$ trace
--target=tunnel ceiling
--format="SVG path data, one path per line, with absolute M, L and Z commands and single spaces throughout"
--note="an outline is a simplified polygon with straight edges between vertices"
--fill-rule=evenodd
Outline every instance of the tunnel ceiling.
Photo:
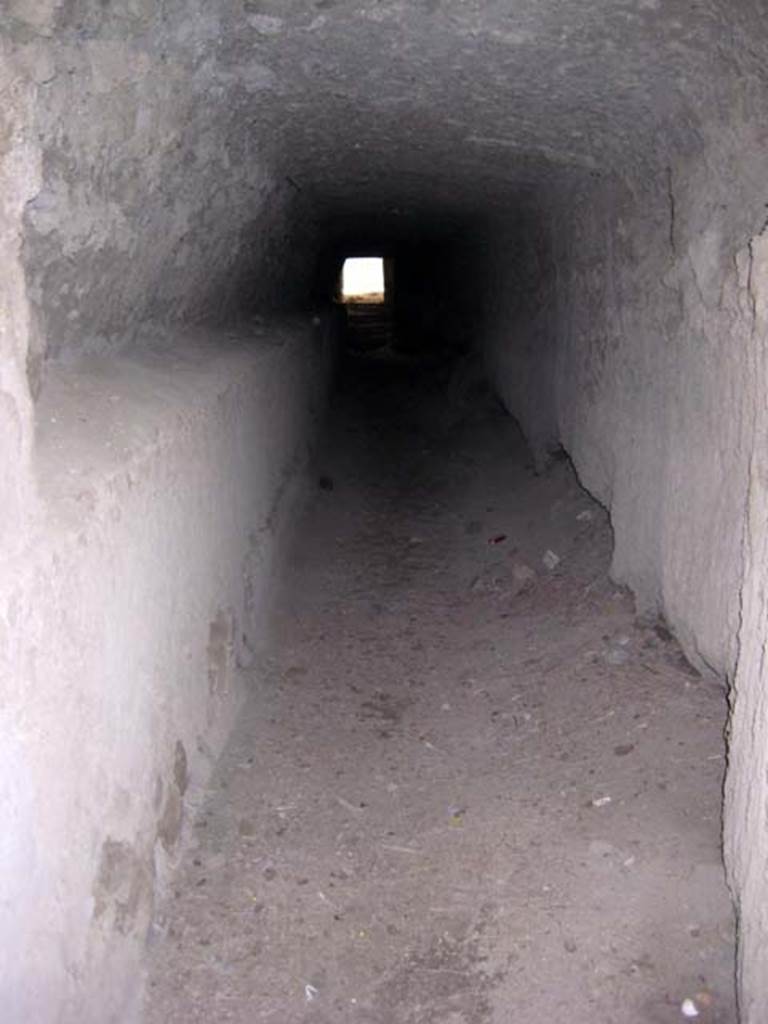
M 230 34 L 223 35 L 218 59 L 229 74 L 260 83 L 259 101 L 254 104 L 253 124 L 277 132 L 297 186 L 314 185 L 331 203 L 347 206 L 349 184 L 354 184 L 360 202 L 384 197 L 395 205 L 416 197 L 422 202 L 488 205 L 499 190 L 539 188 L 543 175 L 593 173 L 644 157 L 662 124 L 682 134 L 695 131 L 694 98 L 704 96 L 722 40 L 734 38 L 733 15 L 715 4 L 688 0 L 523 0 L 373 0 L 354 4 L 332 0 L 286 5 L 284 0 L 246 0 Z
M 49 0 L 8 0 L 5 25 L 37 92 L 35 135 L 41 148 L 42 185 L 25 209 L 23 257 L 36 323 L 29 366 L 62 352 L 126 337 L 126 326 L 147 318 L 222 316 L 245 303 L 267 305 L 300 301 L 319 235 L 331 246 L 376 237 L 395 244 L 418 235 L 484 234 L 489 221 L 529 235 L 544 204 L 579 201 L 570 184 L 616 172 L 667 168 L 667 154 L 694 148 L 731 114 L 730 82 L 762 82 L 760 0 L 505 0 Z M 756 86 L 744 102 L 763 102 Z
M 492 214 L 495 203 L 508 209 L 511 200 L 577 174 L 595 175 L 654 158 L 661 147 L 678 150 L 695 140 L 722 103 L 722 81 L 762 73 L 763 59 L 753 41 L 763 26 L 759 0 L 541 0 L 124 0 L 9 0 L 10 25 L 21 24 L 20 41 L 46 34 L 60 51 L 57 73 L 61 79 L 88 67 L 92 56 L 72 56 L 100 44 L 93 87 L 99 93 L 108 78 L 126 84 L 153 66 L 161 76 L 152 103 L 167 104 L 182 78 L 187 80 L 188 114 L 180 114 L 179 133 L 193 121 L 205 135 L 205 118 L 226 130 L 234 161 L 235 135 L 240 135 L 240 160 L 276 159 L 295 191 L 310 191 L 316 202 L 351 213 L 351 191 L 360 209 L 430 204 L 438 219 L 442 208 L 473 214 L 479 207 Z M 71 116 L 79 95 L 60 90 L 65 106 L 52 105 L 50 123 L 41 130 L 52 139 L 62 135 L 56 119 Z M 127 43 L 133 47 L 133 65 L 108 47 Z M 177 144 L 157 138 L 155 148 Z

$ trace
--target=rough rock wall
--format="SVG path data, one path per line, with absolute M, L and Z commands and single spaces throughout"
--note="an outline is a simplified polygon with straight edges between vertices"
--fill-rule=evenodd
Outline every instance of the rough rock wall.
M 134 0 L 120 5 L 86 0 L 8 0 L 0 24 L 0 424 L 0 812 L 0 1003 L 4 1020 L 96 1024 L 127 1019 L 139 995 L 138 966 L 155 899 L 179 850 L 188 813 L 228 730 L 243 690 L 242 674 L 261 638 L 271 572 L 299 485 L 327 376 L 327 339 L 313 338 L 308 317 L 283 329 L 247 321 L 243 331 L 196 332 L 182 323 L 235 321 L 252 309 L 296 307 L 305 302 L 311 229 L 298 190 L 273 168 L 274 148 L 256 142 L 247 117 L 273 89 L 272 76 L 251 61 L 241 4 Z
M 691 658 L 729 676 L 735 667 L 749 442 L 743 415 L 744 402 L 755 386 L 748 368 L 753 329 L 741 266 L 753 234 L 761 229 L 763 197 L 721 183 L 717 154 L 698 154 L 662 169 L 654 180 L 600 190 L 591 201 L 579 200 L 567 258 L 558 258 L 558 305 L 569 313 L 558 322 L 556 407 L 559 432 L 587 486 L 610 507 L 616 536 L 613 574 L 634 589 L 641 610 L 662 611 L 678 633 Z M 703 164 L 710 172 L 710 181 L 695 169 Z M 560 221 L 558 231 L 563 237 L 569 229 Z
M 29 463 L 33 442 L 32 411 L 26 372 L 27 351 L 29 342 L 29 315 L 25 279 L 21 256 L 21 226 L 25 205 L 38 189 L 41 175 L 39 155 L 31 124 L 34 105 L 34 89 L 7 40 L 0 36 L 0 265 L 2 269 L 0 276 L 0 436 L 3 440 L 0 452 L 0 548 L 10 552 L 22 543 L 32 495 L 29 479 Z
M 548 444 L 561 443 L 571 455 L 585 485 L 610 508 L 616 537 L 613 573 L 635 591 L 641 611 L 663 611 L 679 633 L 692 659 L 730 673 L 735 660 L 748 451 L 738 396 L 752 388 L 746 359 L 751 327 L 737 265 L 762 219 L 759 197 L 735 196 L 729 205 L 714 202 L 704 210 L 699 199 L 704 183 L 692 179 L 687 161 L 676 171 L 685 184 L 670 193 L 671 168 L 629 184 L 617 180 L 576 187 L 567 201 L 542 214 L 537 237 L 509 248 L 510 273 L 496 288 L 500 297 L 511 296 L 512 311 L 488 335 L 489 364 L 500 392 L 523 425 L 540 461 Z
M 239 336 L 183 332 L 120 357 L 87 356 L 65 368 L 51 368 L 38 408 L 39 428 L 35 460 L 42 512 L 23 557 L 2 566 L 0 589 L 4 642 L 0 804 L 3 814 L 0 848 L 0 1002 L 8 1024 L 51 1021 L 91 1024 L 130 1020 L 140 993 L 139 968 L 157 894 L 178 854 L 190 813 L 244 694 L 244 677 L 263 639 L 270 581 L 297 496 L 322 396 L 328 347 L 307 319 L 301 324 L 261 326 Z
M 498 388 L 543 459 L 545 445 L 556 438 L 571 455 L 582 481 L 610 510 L 615 533 L 613 576 L 633 588 L 640 611 L 665 614 L 692 661 L 735 680 L 726 834 L 733 887 L 740 914 L 740 982 L 745 1021 L 763 1021 L 768 1013 L 768 928 L 763 909 L 768 899 L 768 786 L 765 769 L 764 572 L 765 521 L 759 499 L 764 434 L 755 425 L 755 405 L 765 405 L 765 321 L 756 315 L 766 273 L 763 242 L 766 160 L 757 117 L 714 125 L 691 146 L 661 162 L 654 173 L 575 185 L 569 198 L 542 212 L 539 229 L 551 247 L 552 264 L 539 278 L 538 315 L 526 323 L 524 297 L 515 304 L 506 327 L 489 336 L 489 363 Z M 520 286 L 520 246 L 508 249 L 510 291 Z M 736 92 L 724 107 L 756 114 L 756 107 Z M 546 368 L 554 366 L 554 389 Z
M 24 260 L 37 328 L 30 354 L 32 387 L 38 391 L 44 359 L 86 350 L 96 351 L 130 342 L 132 326 L 146 319 L 223 319 L 243 305 L 292 305 L 306 284 L 300 270 L 307 257 L 297 236 L 300 223 L 295 208 L 301 197 L 289 180 L 270 170 L 274 152 L 249 127 L 249 111 L 264 103 L 274 86 L 272 74 L 255 64 L 240 65 L 248 39 L 227 34 L 241 6 L 231 3 L 157 4 L 139 0 L 126 4 L 56 0 L 43 4 L 15 0 L 5 29 L 37 93 L 34 126 L 41 145 L 42 181 L 25 208 Z M 292 248 L 284 245 L 289 233 L 295 239 Z
M 740 254 L 741 281 L 744 287 L 743 295 L 752 326 L 746 370 L 751 387 L 739 396 L 750 444 L 746 513 L 747 523 L 744 539 L 744 579 L 742 588 L 738 662 L 731 695 L 732 710 L 726 792 L 725 841 L 726 861 L 739 913 L 738 987 L 742 1022 L 758 1024 L 768 1016 L 768 666 L 766 662 L 766 638 L 768 634 L 768 587 L 765 580 L 768 557 L 768 394 L 768 239 L 763 233 L 751 241 L 747 251 Z

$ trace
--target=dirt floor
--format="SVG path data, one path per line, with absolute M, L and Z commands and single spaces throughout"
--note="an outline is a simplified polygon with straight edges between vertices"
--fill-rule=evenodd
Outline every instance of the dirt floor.
M 515 424 L 486 396 L 424 381 L 414 369 L 369 360 L 347 368 L 318 470 L 318 493 L 301 526 L 280 609 L 275 649 L 254 680 L 253 694 L 215 775 L 170 899 L 157 920 L 148 985 L 148 1024 L 220 1022 L 291 1024 L 616 1024 L 733 1021 L 733 918 L 720 864 L 720 817 L 726 703 L 722 685 L 691 670 L 664 625 L 636 623 L 631 598 L 607 578 L 612 538 L 607 516 L 579 486 L 567 460 L 537 478 Z

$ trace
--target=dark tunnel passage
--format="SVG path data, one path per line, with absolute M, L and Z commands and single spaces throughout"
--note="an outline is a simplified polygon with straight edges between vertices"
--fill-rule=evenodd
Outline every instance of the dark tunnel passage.
M 400 350 L 396 338 L 375 349 L 341 351 L 324 442 L 314 461 L 317 493 L 302 518 L 283 574 L 271 648 L 259 665 L 260 685 L 245 707 L 201 806 L 187 857 L 159 919 L 148 989 L 148 1022 L 252 1018 L 255 1005 L 266 1020 L 504 1020 L 510 1011 L 531 1022 L 567 1013 L 570 1021 L 611 1019 L 617 1003 L 625 1019 L 677 1020 L 686 998 L 706 1015 L 733 1016 L 731 908 L 720 870 L 718 812 L 725 699 L 721 686 L 693 670 L 662 623 L 636 620 L 631 596 L 608 578 L 612 538 L 607 514 L 579 485 L 568 461 L 558 460 L 538 475 L 523 437 L 466 353 Z
M 565 1015 L 572 1022 L 616 1019 L 674 1021 L 692 1007 L 706 1019 L 732 1019 L 733 923 L 720 861 L 719 812 L 725 696 L 720 682 L 693 669 L 661 620 L 637 619 L 631 595 L 609 579 L 612 532 L 607 514 L 580 486 L 569 461 L 551 457 L 539 473 L 521 431 L 489 387 L 479 358 L 456 334 L 427 333 L 419 346 L 406 322 L 406 334 L 363 342 L 343 326 L 325 437 L 313 465 L 317 491 L 301 519 L 284 568 L 270 647 L 259 663 L 259 686 L 245 706 L 199 809 L 189 850 L 157 923 L 146 1007 L 148 1024 L 216 1019 L 277 1021 L 366 1020 L 385 1022 L 543 1020 Z
M 0 1006 L 11 1024 L 149 1024 L 177 1021 L 529 1024 L 544 1020 L 764 1022 L 768 1017 L 768 709 L 765 673 L 766 457 L 766 30 L 758 1 L 519 0 L 507 5 L 460 0 L 295 0 L 8 0 L 0 27 L 0 939 Z M 381 258 L 384 292 L 343 300 L 345 260 Z

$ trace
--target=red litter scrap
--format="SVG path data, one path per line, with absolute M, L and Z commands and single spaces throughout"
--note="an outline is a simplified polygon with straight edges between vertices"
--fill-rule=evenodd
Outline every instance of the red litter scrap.
M 504 542 L 507 538 L 507 534 L 499 534 L 489 539 L 488 544 L 498 544 Z

